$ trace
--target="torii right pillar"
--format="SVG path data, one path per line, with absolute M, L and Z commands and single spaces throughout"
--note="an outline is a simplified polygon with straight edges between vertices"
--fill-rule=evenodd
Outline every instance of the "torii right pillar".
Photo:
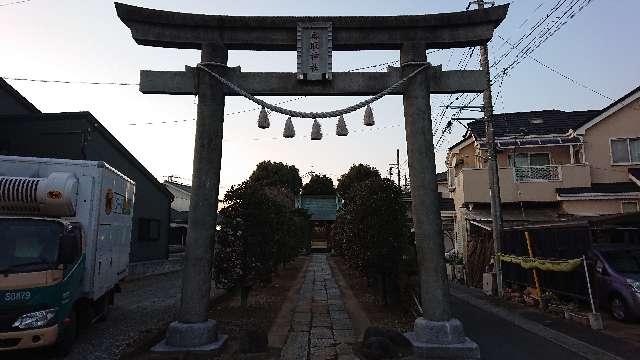
M 405 89 L 403 100 L 408 161 L 411 184 L 412 207 L 414 223 L 415 244 L 417 252 L 421 302 L 424 316 L 416 319 L 413 332 L 407 333 L 406 337 L 413 343 L 415 358 L 432 359 L 480 359 L 480 351 L 478 345 L 465 336 L 462 323 L 451 316 L 448 282 L 444 260 L 444 247 L 439 205 L 439 196 L 437 188 L 435 157 L 431 119 L 429 71 L 423 71 L 410 80 Z M 403 78 L 427 62 L 425 43 L 403 43 L 400 53 Z

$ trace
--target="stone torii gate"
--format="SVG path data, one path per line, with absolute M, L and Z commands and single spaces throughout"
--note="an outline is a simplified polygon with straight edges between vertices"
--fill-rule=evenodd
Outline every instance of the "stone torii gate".
M 494 30 L 506 16 L 508 5 L 454 13 L 401 16 L 314 17 L 228 16 L 191 14 L 149 9 L 116 3 L 117 14 L 130 30 L 137 44 L 156 47 L 201 49 L 201 62 L 198 68 L 187 67 L 185 71 L 141 71 L 140 91 L 149 94 L 198 95 L 196 130 L 193 166 L 192 199 L 190 209 L 185 264 L 178 320 L 170 325 L 164 345 L 164 349 L 216 349 L 224 344 L 225 336 L 218 335 L 215 321 L 207 319 L 221 160 L 225 96 L 238 96 L 238 92 L 220 82 L 218 76 L 255 96 L 353 96 L 376 95 L 412 74 L 410 79 L 387 94 L 403 96 L 406 135 L 416 244 L 418 258 L 423 317 L 417 319 L 414 332 L 407 334 L 417 355 L 425 357 L 479 358 L 478 346 L 464 336 L 461 322 L 451 318 L 439 208 L 433 205 L 439 202 L 436 182 L 430 102 L 430 93 L 443 94 L 484 91 L 488 85 L 486 69 L 442 71 L 441 67 L 428 66 L 424 71 L 417 71 L 427 65 L 426 49 L 481 46 L 491 39 Z M 299 70 L 291 73 L 263 72 L 242 72 L 239 67 L 226 67 L 229 50 L 282 51 L 298 51 Z M 331 50 L 336 51 L 378 50 L 400 50 L 400 66 L 384 72 L 345 72 L 331 73 Z M 305 67 L 310 59 L 300 59 L 301 45 L 305 26 L 320 26 L 324 41 L 321 64 L 308 72 Z

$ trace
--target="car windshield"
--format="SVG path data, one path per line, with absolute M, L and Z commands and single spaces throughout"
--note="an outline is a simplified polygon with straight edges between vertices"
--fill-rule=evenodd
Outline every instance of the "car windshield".
M 640 250 L 617 250 L 613 251 L 607 251 L 602 253 L 605 260 L 616 272 L 623 273 L 640 273 Z
M 11 218 L 7 219 L 0 219 L 0 272 L 6 273 L 28 271 L 32 271 L 40 269 L 44 269 L 56 263 L 58 255 L 58 248 L 59 240 L 63 232 L 64 228 L 62 224 L 56 221 L 36 219 L 28 219 Z

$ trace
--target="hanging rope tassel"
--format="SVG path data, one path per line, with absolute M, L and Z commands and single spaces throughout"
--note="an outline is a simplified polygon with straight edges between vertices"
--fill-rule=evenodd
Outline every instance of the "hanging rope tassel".
M 260 110 L 258 122 L 258 127 L 262 129 L 265 129 L 270 127 L 270 122 L 265 107 L 263 106 L 261 110 Z
M 364 125 L 367 126 L 371 126 L 375 125 L 375 123 L 373 113 L 371 108 L 370 105 L 367 105 L 365 109 L 364 116 Z
M 288 117 L 285 123 L 285 125 L 283 133 L 283 137 L 286 138 L 291 138 L 295 137 L 295 131 L 291 117 Z
M 347 128 L 346 123 L 343 116 L 341 115 L 338 120 L 338 122 L 336 126 L 336 135 L 339 136 L 347 136 L 349 132 Z
M 322 138 L 321 124 L 319 123 L 317 119 L 314 119 L 313 126 L 312 124 L 311 140 L 321 140 Z

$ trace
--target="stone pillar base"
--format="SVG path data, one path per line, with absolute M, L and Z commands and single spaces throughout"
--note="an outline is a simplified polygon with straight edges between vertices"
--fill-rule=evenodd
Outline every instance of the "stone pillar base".
M 157 352 L 173 352 L 196 351 L 214 351 L 221 350 L 228 337 L 227 335 L 219 335 L 217 331 L 217 323 L 213 320 L 209 320 L 199 323 L 183 323 L 175 321 L 170 324 L 167 330 L 167 336 L 158 344 L 154 346 L 151 350 Z
M 595 330 L 603 330 L 604 326 L 603 325 L 603 321 L 602 317 L 600 313 L 590 313 L 589 316 L 589 320 L 591 328 Z
M 456 319 L 441 322 L 431 321 L 419 317 L 415 322 L 414 328 L 414 332 L 405 333 L 405 337 L 413 344 L 414 355 L 416 359 L 480 359 L 480 350 L 477 344 L 469 339 L 464 334 L 462 323 Z

